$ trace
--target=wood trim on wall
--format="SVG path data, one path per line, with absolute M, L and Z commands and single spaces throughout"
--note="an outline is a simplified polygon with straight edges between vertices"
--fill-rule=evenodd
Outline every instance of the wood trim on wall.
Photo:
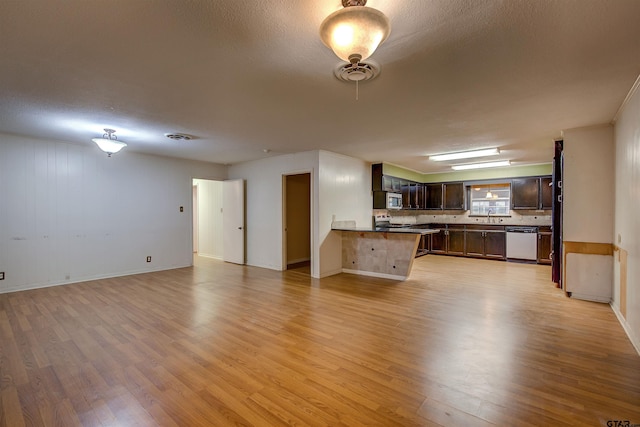
M 615 245 L 609 243 L 581 242 L 563 241 L 563 268 L 562 277 L 563 287 L 566 291 L 567 286 L 566 275 L 567 255 L 570 253 L 594 255 L 613 256 Z
M 564 248 L 565 260 L 566 262 L 566 254 L 569 253 L 587 254 L 600 255 L 613 255 L 614 251 L 614 245 L 610 243 L 579 242 L 563 241 Z
M 620 295 L 619 306 L 620 312 L 626 320 L 627 292 L 627 266 L 628 252 L 624 249 L 617 246 L 616 245 L 615 250 L 618 254 L 619 269 L 620 275 L 619 279 L 620 281 Z

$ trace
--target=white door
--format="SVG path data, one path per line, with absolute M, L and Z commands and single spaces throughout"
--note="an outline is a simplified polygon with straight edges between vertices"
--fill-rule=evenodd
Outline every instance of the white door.
M 199 228 L 198 217 L 198 186 L 193 184 L 193 198 L 192 202 L 193 224 L 193 253 L 198 253 L 198 232 Z
M 245 207 L 244 202 L 245 198 L 244 191 L 244 180 L 241 179 L 237 180 L 229 180 L 223 182 L 223 257 L 224 261 L 239 264 L 245 264 Z

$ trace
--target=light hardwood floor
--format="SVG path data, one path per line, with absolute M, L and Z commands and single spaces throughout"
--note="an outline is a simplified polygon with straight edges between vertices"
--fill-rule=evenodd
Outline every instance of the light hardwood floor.
M 640 359 L 608 305 L 569 299 L 549 281 L 550 267 L 429 255 L 416 260 L 410 280 L 403 283 L 344 274 L 316 281 L 300 271 L 278 272 L 197 258 L 196 267 L 0 295 L 0 426 L 43 425 L 114 425 L 209 426 L 213 425 L 384 426 L 519 426 L 605 426 L 608 419 L 640 423 Z

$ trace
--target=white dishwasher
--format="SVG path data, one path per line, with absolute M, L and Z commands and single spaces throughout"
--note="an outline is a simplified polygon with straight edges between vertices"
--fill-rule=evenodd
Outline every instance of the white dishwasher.
M 518 260 L 537 261 L 537 227 L 513 226 L 505 226 L 506 236 L 506 259 Z

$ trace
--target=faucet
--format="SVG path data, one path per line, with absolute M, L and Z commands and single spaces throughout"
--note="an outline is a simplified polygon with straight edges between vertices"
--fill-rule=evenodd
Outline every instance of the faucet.
M 491 217 L 490 215 L 495 212 L 492 210 L 494 209 L 489 209 L 487 213 L 487 222 L 490 223 L 491 221 Z

